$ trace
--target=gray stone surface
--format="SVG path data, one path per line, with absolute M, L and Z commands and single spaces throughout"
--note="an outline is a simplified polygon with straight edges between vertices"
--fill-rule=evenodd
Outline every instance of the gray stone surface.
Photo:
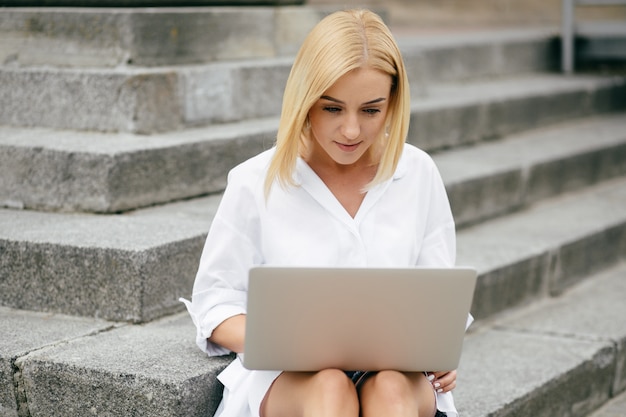
M 408 36 L 398 33 L 396 37 L 403 54 L 409 77 L 412 81 L 413 92 L 418 96 L 428 89 L 428 83 L 461 80 L 481 77 L 498 76 L 550 71 L 557 68 L 556 58 L 558 54 L 556 50 L 556 42 L 552 41 L 556 33 L 551 29 L 524 29 L 520 28 L 465 32 L 460 36 L 455 32 L 424 33 L 419 36 Z
M 283 90 L 291 64 L 287 57 L 272 60 L 236 62 L 180 67 L 160 67 L 156 69 L 121 67 L 114 69 L 63 69 L 48 67 L 15 68 L 6 66 L 0 68 L 0 101 L 3 111 L 0 115 L 0 124 L 17 126 L 148 134 L 177 130 L 186 127 L 238 121 L 243 119 L 279 116 Z
M 623 321 L 626 316 L 626 263 L 623 262 L 614 267 L 596 274 L 590 279 L 585 280 L 560 296 L 534 306 L 523 313 L 499 322 L 499 326 L 508 330 L 538 333 L 574 338 L 608 342 L 613 347 L 615 358 L 615 372 L 613 384 L 610 388 L 610 393 L 620 393 L 626 391 L 626 328 Z
M 241 161 L 273 145 L 278 120 L 270 118 L 154 135 L 108 134 L 42 129 L 0 128 L 0 205 L 51 210 L 71 210 L 97 212 L 115 212 L 223 190 L 227 171 Z M 620 174 L 624 172 L 623 122 L 617 116 L 522 135 L 518 138 L 463 151 L 436 155 L 450 189 L 452 202 L 460 224 L 473 222 L 492 215 L 506 212 L 524 203 Z M 494 138 L 495 116 L 488 113 L 487 108 L 511 106 L 509 112 L 523 111 L 520 101 L 529 106 L 552 90 L 560 93 L 565 89 L 575 89 L 583 94 L 599 90 L 601 95 L 612 82 L 588 78 L 569 80 L 545 76 L 520 78 L 511 82 L 481 83 L 486 92 L 466 86 L 418 101 L 413 118 L 429 120 L 427 126 L 418 124 L 415 130 L 425 137 L 411 139 L 424 149 L 434 150 L 445 146 Z M 211 92 L 191 92 L 188 112 L 201 120 L 210 105 L 229 107 L 228 103 L 208 96 L 220 94 L 218 89 Z M 537 123 L 548 123 L 530 115 L 523 129 L 535 128 Z M 518 121 L 513 125 L 499 128 L 498 136 L 506 130 L 516 131 L 523 128 Z M 232 106 L 251 116 L 254 106 Z M 566 110 L 558 117 L 559 109 L 554 109 L 552 118 L 573 116 Z M 247 93 L 251 103 L 260 103 L 264 98 Z M 458 117 L 461 128 L 452 129 L 450 124 Z M 586 112 L 593 113 L 597 110 L 589 103 Z
M 623 345 L 626 341 L 626 329 L 623 325 L 623 318 L 626 314 L 626 305 L 623 301 L 626 296 L 626 266 L 623 262 L 608 270 L 599 273 L 555 298 L 548 299 L 482 326 L 467 337 L 459 373 L 459 387 L 455 394 L 462 415 L 470 417 L 494 414 L 504 416 L 587 416 L 605 402 L 610 396 L 623 391 L 626 374 Z
M 197 267 L 202 246 L 216 207 L 217 198 L 206 198 L 183 204 L 175 204 L 162 208 L 124 215 L 108 216 L 46 213 L 3 209 L 0 214 L 0 303 L 16 308 L 67 313 L 75 315 L 92 316 L 113 320 L 138 322 L 151 320 L 182 309 L 179 296 L 189 296 Z
M 626 413 L 626 391 L 613 399 L 603 406 L 598 410 L 590 415 L 589 417 L 623 417 Z
M 221 397 L 221 386 L 215 377 L 233 358 L 221 357 L 209 359 L 194 344 L 195 329 L 188 315 L 184 313 L 143 326 L 128 326 L 38 351 L 20 358 L 16 361 L 22 376 L 30 414 L 36 416 L 136 415 L 145 416 L 211 416 Z
M 44 310 L 101 317 L 113 320 L 148 321 L 181 308 L 176 298 L 189 295 L 206 232 L 219 199 L 218 195 L 210 198 L 175 204 L 113 216 L 45 213 L 15 210 L 0 210 L 0 243 L 3 249 L 0 258 L 0 297 L 3 304 L 18 308 Z M 623 258 L 626 250 L 626 180 L 618 179 L 537 205 L 519 213 L 461 230 L 458 236 L 458 264 L 474 266 L 481 272 L 472 312 L 481 319 L 501 311 L 563 290 L 597 269 Z
M 11 417 L 24 416 L 27 410 L 26 398 L 20 369 L 16 365 L 16 360 L 21 357 L 30 353 L 46 347 L 59 345 L 84 336 L 92 335 L 112 329 L 118 325 L 100 320 L 14 310 L 4 307 L 0 307 L 0 369 L 0 417 Z
M 611 345 L 606 342 L 585 340 L 524 332 L 511 332 L 494 330 L 470 336 L 465 343 L 455 396 L 459 411 L 464 417 L 495 416 L 535 416 L 540 417 L 561 416 L 582 417 L 608 399 L 613 376 L 615 355 Z
M 457 246 L 457 263 L 461 265 L 472 265 L 480 271 L 472 312 L 478 318 L 492 316 L 498 312 L 523 304 L 549 294 L 557 294 L 575 284 L 596 270 L 604 268 L 624 258 L 626 254 L 626 193 L 626 181 L 621 178 L 581 191 L 540 203 L 521 212 L 462 230 L 458 233 Z
M 515 210 L 544 198 L 570 191 L 607 179 L 626 174 L 626 113 L 593 118 L 513 135 L 501 141 L 485 143 L 477 146 L 438 153 L 434 157 L 445 183 L 457 225 L 465 225 Z
M 20 8 L 0 9 L 0 63 L 18 67 L 47 65 L 59 67 L 99 67 L 175 65 L 204 63 L 216 61 L 275 57 L 294 53 L 294 45 L 299 46 L 307 33 L 319 19 L 319 12 L 307 7 L 188 7 L 166 8 L 91 8 L 52 8 Z
M 6 65 L 0 69 L 0 103 L 4 110 L 0 115 L 0 123 L 13 126 L 34 126 L 88 130 L 154 133 L 194 126 L 278 115 L 284 86 L 291 64 L 291 57 L 284 57 L 200 65 L 168 66 L 151 69 L 128 66 L 84 70 L 49 67 L 21 67 L 17 65 Z M 416 96 L 416 106 L 410 140 L 428 148 L 478 141 L 483 133 L 490 137 L 497 137 L 522 129 L 530 123 L 540 124 L 618 107 L 624 108 L 624 81 L 575 80 L 558 77 L 530 80 L 519 78 L 516 89 L 511 89 L 510 82 L 444 86 L 431 85 L 436 73 L 446 81 L 478 76 L 510 74 L 510 70 L 490 61 L 501 61 L 506 59 L 477 60 L 464 48 L 435 42 L 432 48 L 423 53 L 419 47 L 407 47 L 407 65 L 418 67 L 410 70 Z M 514 56 L 518 47 L 522 56 L 526 56 L 526 42 L 534 43 L 532 39 L 509 37 L 495 44 L 483 36 L 476 48 L 484 48 L 492 54 Z M 441 68 L 424 69 L 424 65 L 438 65 L 428 56 L 435 53 L 460 64 L 461 68 L 446 74 L 448 65 L 442 62 Z M 299 26 L 299 17 L 293 18 L 287 8 L 275 18 Z M 478 93 L 496 95 L 499 102 L 476 102 Z M 515 99 L 515 105 L 498 95 L 499 90 Z M 284 49 L 293 52 L 297 49 L 295 41 L 284 45 Z M 288 27 L 275 36 L 291 39 Z M 465 127 L 460 133 L 450 128 L 465 122 Z M 531 68 L 538 59 L 525 57 Z M 501 119 L 497 124 L 492 119 L 496 117 Z M 550 111 L 559 109 L 552 117 Z M 527 91 L 536 95 L 523 95 Z
M 72 211 L 117 212 L 206 194 L 223 190 L 227 173 L 233 166 L 271 146 L 275 139 L 277 120 L 267 119 L 203 129 L 194 129 L 168 134 L 147 136 L 124 134 L 107 134 L 39 129 L 25 130 L 0 127 L 0 204 L 9 207 Z
M 582 77 L 563 77 L 551 75 L 498 78 L 464 83 L 435 84 L 429 87 L 422 97 L 413 99 L 411 125 L 407 141 L 426 149 L 433 150 L 471 144 L 490 139 L 494 139 L 529 129 L 613 110 L 624 109 L 626 105 L 626 80 L 621 77 L 608 78 Z

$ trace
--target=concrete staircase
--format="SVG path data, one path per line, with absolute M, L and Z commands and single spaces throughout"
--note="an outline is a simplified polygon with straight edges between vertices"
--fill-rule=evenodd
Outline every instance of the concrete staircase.
M 222 390 L 214 376 L 233 358 L 206 358 L 194 345 L 194 327 L 177 298 L 189 297 L 202 245 L 231 166 L 272 145 L 283 87 L 298 40 L 321 15 L 311 8 L 101 9 L 0 9 L 0 184 L 0 356 L 0 416 L 207 416 L 215 412 Z M 626 416 L 626 105 L 626 76 L 559 75 L 556 30 L 513 30 L 415 36 L 404 30 L 398 36 L 410 73 L 414 97 L 409 141 L 432 153 L 444 177 L 458 225 L 458 264 L 477 266 L 480 274 L 472 311 L 477 320 L 467 335 L 455 397 L 462 417 L 511 416 Z

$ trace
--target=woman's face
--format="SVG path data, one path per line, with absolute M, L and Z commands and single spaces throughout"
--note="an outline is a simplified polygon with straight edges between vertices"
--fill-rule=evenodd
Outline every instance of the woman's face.
M 377 70 L 365 67 L 353 70 L 337 80 L 310 109 L 309 116 L 311 131 L 312 147 L 309 159 L 313 161 L 343 165 L 354 165 L 360 162 L 371 163 L 368 158 L 364 156 L 373 143 L 379 138 L 383 131 L 388 111 L 392 79 L 389 75 Z

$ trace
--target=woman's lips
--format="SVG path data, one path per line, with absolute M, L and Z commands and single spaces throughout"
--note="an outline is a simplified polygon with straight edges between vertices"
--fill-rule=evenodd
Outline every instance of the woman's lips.
M 346 152 L 351 152 L 356 150 L 360 144 L 362 142 L 360 142 L 353 144 L 345 144 L 337 142 L 336 141 L 337 146 L 342 150 Z

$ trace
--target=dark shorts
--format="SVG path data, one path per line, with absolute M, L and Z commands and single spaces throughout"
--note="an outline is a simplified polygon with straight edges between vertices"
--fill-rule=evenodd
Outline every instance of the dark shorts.
M 376 372 L 366 371 L 345 371 L 345 374 L 350 378 L 358 389 L 362 383 L 370 376 L 374 375 Z M 447 417 L 446 414 L 438 410 L 437 409 L 434 417 Z

